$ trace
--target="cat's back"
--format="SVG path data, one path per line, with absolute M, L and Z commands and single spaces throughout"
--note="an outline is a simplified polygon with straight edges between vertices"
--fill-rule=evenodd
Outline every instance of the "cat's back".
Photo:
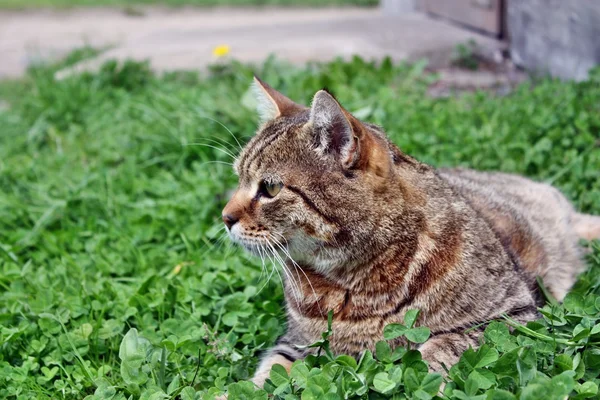
M 527 179 L 519 176 L 501 173 L 481 172 L 465 169 L 440 169 L 439 173 L 451 186 L 457 194 L 461 195 L 470 205 L 490 226 L 505 248 L 521 267 L 532 274 L 542 276 L 545 284 L 556 298 L 562 299 L 584 266 L 579 253 L 577 236 L 573 230 L 572 218 L 576 215 L 572 206 L 562 193 L 552 186 Z

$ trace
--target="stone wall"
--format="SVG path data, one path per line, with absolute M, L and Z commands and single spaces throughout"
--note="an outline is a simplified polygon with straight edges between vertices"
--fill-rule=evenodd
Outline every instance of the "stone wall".
M 585 79 L 589 70 L 596 65 L 600 65 L 600 0 L 508 0 L 507 22 L 511 54 L 515 63 L 529 70 L 569 79 Z

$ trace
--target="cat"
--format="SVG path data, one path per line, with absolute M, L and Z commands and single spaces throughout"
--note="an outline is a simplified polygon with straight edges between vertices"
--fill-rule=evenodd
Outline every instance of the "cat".
M 284 287 L 288 320 L 287 331 L 261 361 L 252 382 L 262 387 L 274 363 L 289 369 L 294 361 L 307 356 L 307 350 L 295 346 L 315 343 L 327 328 L 327 312 L 333 310 L 332 352 L 358 357 L 365 349 L 373 350 L 387 323 L 401 322 L 408 309 L 420 309 L 418 324 L 431 328 L 431 337 L 419 349 L 433 372 L 453 365 L 468 347 L 478 347 L 485 322 L 507 314 L 520 323 L 536 319 L 541 299 L 535 277 L 540 275 L 551 294 L 561 301 L 584 267 L 578 240 L 600 238 L 600 217 L 577 213 L 558 189 L 519 176 L 462 169 L 435 169 L 404 153 L 387 138 L 381 127 L 355 119 L 326 89 L 316 92 L 310 108 L 299 105 L 255 77 L 254 83 L 262 124 L 233 165 L 240 184 L 221 214 L 231 239 L 257 256 L 271 255 L 287 260 L 287 278 Z M 392 346 L 406 344 L 397 338 Z

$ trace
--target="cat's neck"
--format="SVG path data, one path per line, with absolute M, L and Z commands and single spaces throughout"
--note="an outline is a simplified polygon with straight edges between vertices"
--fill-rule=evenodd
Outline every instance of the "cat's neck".
M 370 242 L 353 249 L 357 252 L 330 269 L 308 264 L 303 265 L 298 278 L 301 295 L 297 296 L 302 304 L 299 308 L 303 314 L 315 317 L 324 309 L 355 316 L 394 311 L 377 309 L 373 299 L 394 297 L 394 301 L 388 303 L 395 308 L 422 292 L 459 261 L 463 250 L 461 239 L 464 225 L 460 210 L 461 202 L 442 179 L 431 169 L 419 173 L 403 170 L 398 173 L 398 184 L 403 185 L 398 206 L 390 208 L 382 218 L 380 224 L 382 232 L 374 232 Z M 291 284 L 287 284 L 291 302 L 299 300 L 291 300 Z

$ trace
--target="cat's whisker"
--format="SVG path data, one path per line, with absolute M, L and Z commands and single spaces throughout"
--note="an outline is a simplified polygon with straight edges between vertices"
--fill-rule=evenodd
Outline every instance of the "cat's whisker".
M 198 142 L 187 144 L 185 146 L 193 146 L 191 145 L 204 146 L 209 147 L 220 151 L 232 158 L 234 162 L 237 160 L 236 156 L 226 149 L 228 145 L 229 147 L 229 143 L 223 141 L 223 142 L 213 139 L 208 138 L 204 138 L 204 139 L 214 143 L 216 143 L 220 146 L 215 146 L 211 144 L 202 143 Z M 218 160 L 210 160 L 198 164 L 201 166 L 208 164 L 221 164 L 226 165 L 229 167 L 235 167 L 233 162 L 229 162 Z
M 233 138 L 236 142 L 241 152 L 242 149 L 242 146 L 237 138 L 233 133 L 226 125 L 215 119 L 207 116 L 201 116 L 201 117 L 212 121 L 218 124 L 224 128 Z
M 267 271 L 265 263 L 265 258 L 264 254 L 265 250 L 262 244 L 258 244 L 258 251 L 257 249 L 260 259 L 261 257 L 261 276 L 259 277 L 259 281 L 264 277 L 262 276 L 266 276 L 266 280 L 262 287 L 258 290 L 257 294 L 262 292 L 264 289 L 268 284 L 269 283 L 272 276 L 272 271 L 271 274 L 267 276 Z
M 301 278 L 299 274 L 298 273 L 298 269 L 295 265 L 294 267 L 294 271 L 295 269 L 297 279 L 299 283 L 296 286 L 301 295 L 303 294 L 302 290 L 300 289 L 299 284 L 301 284 Z M 287 259 L 288 256 L 285 251 L 285 250 L 279 242 L 273 237 L 272 238 L 272 239 L 279 249 L 283 252 Z M 290 275 L 292 275 L 291 269 L 288 267 L 286 261 L 278 255 L 278 256 L 282 265 L 286 265 L 286 269 L 290 270 Z M 293 260 L 291 262 L 295 263 Z
M 285 263 L 274 247 L 271 243 L 269 239 L 267 239 L 267 244 L 269 247 L 273 256 L 273 259 L 278 261 L 281 266 L 284 273 L 290 282 L 291 290 L 294 297 L 299 308 L 300 308 L 300 298 L 299 296 L 300 292 L 300 288 L 295 281 L 291 271 L 289 271 L 285 265 Z M 282 283 L 283 285 L 283 280 Z
M 195 108 L 194 109 L 194 110 L 198 116 L 198 117 L 206 119 L 216 123 L 223 127 L 233 138 L 236 142 L 242 151 L 242 147 L 238 139 L 233 133 L 225 124 L 214 118 L 208 116 L 202 113 L 199 109 Z
M 223 226 L 216 232 L 220 235 L 215 242 L 214 244 L 209 241 L 204 241 L 204 245 L 198 250 L 203 250 L 206 246 L 206 250 L 201 254 L 200 258 L 202 258 L 211 251 L 215 250 L 218 251 L 225 243 L 229 250 L 232 246 L 231 242 L 227 241 L 228 236 L 226 232 L 222 232 L 225 230 L 225 226 Z
M 226 243 L 230 248 L 231 244 L 228 240 L 227 242 L 228 236 L 228 235 L 226 231 L 225 232 L 225 227 L 223 227 L 216 233 L 220 235 L 219 236 L 216 241 L 214 245 L 217 246 L 217 250 L 219 250 Z
M 199 139 L 201 140 L 205 140 L 210 142 L 215 143 L 219 145 L 223 148 L 228 150 L 231 146 L 231 143 L 230 143 L 223 139 L 217 137 L 213 137 L 207 138 L 208 137 L 203 137 Z
M 267 283 L 271 281 L 273 274 L 274 273 L 276 268 L 274 264 L 272 262 L 271 267 L 271 272 L 267 279 Z M 266 252 L 266 247 L 264 247 L 261 243 L 261 248 L 265 254 L 266 256 L 267 250 Z M 264 261 L 264 256 L 263 259 Z
M 287 258 L 289 258 L 293 265 L 299 282 L 301 282 L 301 279 L 298 273 L 298 269 L 300 269 L 303 273 L 307 279 L 310 285 L 310 281 L 304 272 L 291 256 L 289 252 L 286 248 L 273 234 L 269 234 L 271 238 L 278 247 L 284 254 Z M 287 243 L 286 239 L 281 235 L 279 234 L 282 238 Z M 313 291 L 314 293 L 314 288 Z
M 226 253 L 227 251 L 230 247 L 227 241 L 223 238 L 224 239 L 219 239 L 213 248 L 216 252 L 222 252 Z M 227 248 L 223 249 L 223 246 L 227 246 Z
M 267 277 L 267 282 L 266 280 L 265 286 L 269 283 L 270 279 L 271 276 L 268 276 L 268 273 L 265 261 L 265 255 L 266 251 L 263 245 L 261 243 L 258 248 L 259 255 L 261 259 L 261 270 L 262 268 L 260 280 L 264 277 L 262 276 Z
M 198 142 L 196 142 L 192 143 L 186 144 L 186 146 L 202 146 L 211 148 L 222 152 L 230 157 L 235 161 L 237 161 L 237 159 L 235 155 L 227 150 L 224 149 L 210 144 Z
M 217 164 L 222 164 L 233 167 L 234 164 L 233 163 L 217 160 L 211 160 L 213 161 L 208 161 L 200 163 L 199 166 L 203 166 L 203 165 L 216 163 Z
M 289 279 L 291 287 L 297 301 L 299 301 L 299 295 L 300 289 L 293 276 L 285 264 L 284 260 L 281 257 L 277 252 L 275 248 L 270 244 L 271 249 L 274 259 L 278 262 L 287 278 Z
M 292 264 L 296 269 L 300 269 L 308 280 L 308 278 L 304 272 L 301 267 L 292 257 L 289 251 L 286 247 L 287 246 L 283 244 L 277 239 L 273 236 L 271 236 L 272 239 L 279 248 L 284 254 L 292 263 Z M 280 235 L 285 242 L 287 243 L 287 242 L 284 237 Z
M 261 264 L 261 274 L 259 277 L 259 281 L 262 280 L 263 277 L 265 272 L 265 268 L 264 264 L 265 263 Z M 256 251 L 258 254 L 262 262 L 262 256 L 261 249 L 260 245 L 259 245 Z
M 282 277 L 275 265 L 275 259 L 270 256 L 272 255 L 267 254 L 267 255 L 271 261 L 273 263 L 275 272 L 277 273 L 281 282 L 283 287 L 285 287 L 285 282 L 284 282 Z M 298 307 L 300 307 L 299 305 L 299 301 L 293 289 L 292 288 L 292 293 L 294 296 L 294 300 L 295 300 Z M 270 250 L 273 256 L 274 256 L 275 253 L 273 249 L 271 248 Z M 271 243 L 267 243 L 268 245 Z M 285 269 L 284 272 L 285 274 Z
M 301 279 L 298 274 L 298 270 L 300 270 L 306 279 L 310 287 L 315 300 L 319 299 L 310 279 L 299 264 L 294 260 L 286 247 L 278 240 L 271 234 L 271 237 L 273 240 L 284 253 L 286 257 L 290 259 L 298 277 L 298 280 L 301 281 Z M 281 233 L 273 232 L 281 237 L 283 241 L 287 244 L 287 240 Z M 317 305 L 319 309 L 320 314 L 324 315 L 322 310 L 318 301 L 317 300 Z
M 237 161 L 237 156 L 229 149 L 230 145 L 229 143 L 225 142 L 221 142 L 215 139 L 203 138 L 201 143 L 200 141 L 193 143 L 199 145 L 204 144 L 214 146 L 215 149 L 220 149 L 223 153 L 228 155 L 234 162 Z

